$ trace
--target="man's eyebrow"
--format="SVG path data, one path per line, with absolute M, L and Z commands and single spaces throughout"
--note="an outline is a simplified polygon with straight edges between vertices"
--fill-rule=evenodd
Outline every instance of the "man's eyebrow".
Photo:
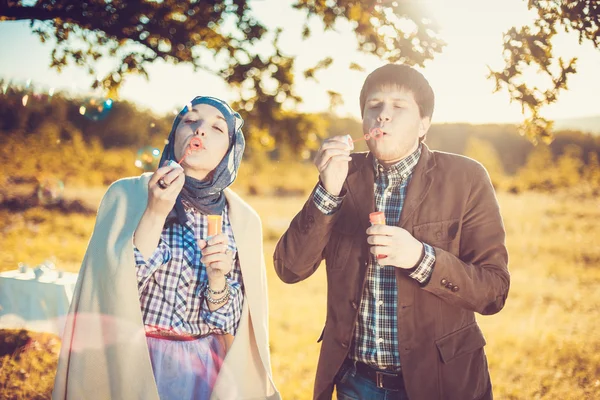
M 405 97 L 396 97 L 392 98 L 392 101 L 410 101 L 410 99 Z M 368 102 L 372 102 L 381 101 L 381 99 L 376 97 L 368 100 Z

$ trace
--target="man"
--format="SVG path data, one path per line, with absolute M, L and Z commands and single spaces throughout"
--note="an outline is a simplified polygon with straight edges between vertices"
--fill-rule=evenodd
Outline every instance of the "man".
M 482 165 L 466 157 L 430 150 L 423 142 L 430 125 L 434 104 L 433 91 L 424 77 L 414 69 L 401 65 L 386 65 L 372 72 L 365 81 L 360 96 L 364 134 L 379 129 L 384 133 L 367 141 L 370 152 L 352 154 L 345 138 L 335 137 L 324 142 L 314 161 L 320 173 L 319 183 L 275 248 L 274 263 L 278 275 L 284 282 L 294 283 L 310 277 L 325 258 L 328 283 L 327 319 L 321 336 L 322 344 L 314 391 L 314 399 L 330 399 L 335 385 L 338 399 L 467 400 L 492 398 L 492 388 L 484 350 L 485 340 L 475 320 L 475 312 L 486 315 L 495 314 L 503 308 L 509 289 L 508 256 L 505 244 L 505 234 L 496 197 L 488 175 Z M 369 225 L 369 214 L 374 211 L 385 212 L 386 225 Z

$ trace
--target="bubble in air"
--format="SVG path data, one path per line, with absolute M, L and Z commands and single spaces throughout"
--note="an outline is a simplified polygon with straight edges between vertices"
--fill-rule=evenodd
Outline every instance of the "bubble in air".
M 48 177 L 43 179 L 38 183 L 37 192 L 37 196 L 40 204 L 45 205 L 50 205 L 58 203 L 62 199 L 64 191 L 64 183 L 59 179 L 55 177 Z
M 106 118 L 110 112 L 112 108 L 114 103 L 112 99 L 94 98 L 89 98 L 79 107 L 79 113 L 83 116 L 90 120 L 94 121 L 98 121 L 102 120 Z
M 145 146 L 138 150 L 136 159 L 135 166 L 144 170 L 145 171 L 153 171 L 157 169 L 161 154 L 160 150 L 151 146 Z

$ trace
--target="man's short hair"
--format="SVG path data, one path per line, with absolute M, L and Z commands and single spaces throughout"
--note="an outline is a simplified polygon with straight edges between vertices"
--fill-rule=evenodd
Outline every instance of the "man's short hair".
M 394 86 L 412 92 L 419 109 L 421 118 L 427 117 L 431 118 L 434 110 L 434 93 L 429 83 L 422 74 L 415 69 L 407 65 L 393 64 L 388 64 L 377 69 L 370 73 L 364 83 L 360 95 L 361 117 L 364 117 L 364 109 L 366 100 L 369 94 L 374 90 L 387 86 Z

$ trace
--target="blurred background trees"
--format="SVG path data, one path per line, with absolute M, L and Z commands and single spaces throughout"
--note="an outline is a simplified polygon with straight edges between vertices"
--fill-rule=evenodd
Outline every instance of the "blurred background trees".
M 0 21 L 31 20 L 31 28 L 43 42 L 54 42 L 50 65 L 58 70 L 71 64 L 86 68 L 92 76 L 96 75 L 96 61 L 108 56 L 118 59 L 114 69 L 96 81 L 94 86 L 104 88 L 113 99 L 124 78 L 132 74 L 147 75 L 147 65 L 160 59 L 173 64 L 186 63 L 219 76 L 238 91 L 239 99 L 233 107 L 245 110 L 249 128 L 247 132 L 250 141 L 286 143 L 298 151 L 316 135 L 323 138 L 326 134 L 323 127 L 289 110 L 302 99 L 294 91 L 294 57 L 287 55 L 278 42 L 281 29 L 270 31 L 256 19 L 247 0 L 180 1 L 176 0 L 151 1 L 147 0 L 39 0 L 25 1 L 1 0 L 0 5 Z M 374 0 L 297 0 L 292 6 L 306 14 L 306 20 L 302 34 L 304 39 L 310 36 L 309 19 L 318 18 L 323 22 L 325 30 L 332 29 L 338 20 L 345 20 L 354 24 L 359 51 L 375 55 L 385 61 L 420 65 L 441 51 L 444 44 L 437 34 L 437 26 L 416 7 L 404 1 L 401 7 L 394 2 Z M 319 70 L 329 66 L 332 59 L 325 59 L 303 72 L 306 77 L 315 78 Z M 339 95 L 331 91 L 332 104 L 339 100 Z M 349 68 L 362 68 L 354 62 Z

